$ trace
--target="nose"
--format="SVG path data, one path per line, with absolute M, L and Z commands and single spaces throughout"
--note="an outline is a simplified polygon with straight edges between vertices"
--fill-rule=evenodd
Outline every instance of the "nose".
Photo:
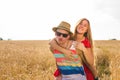
M 64 36 L 62 35 L 58 36 L 61 38 Z
M 81 23 L 80 27 L 83 28 L 83 25 Z

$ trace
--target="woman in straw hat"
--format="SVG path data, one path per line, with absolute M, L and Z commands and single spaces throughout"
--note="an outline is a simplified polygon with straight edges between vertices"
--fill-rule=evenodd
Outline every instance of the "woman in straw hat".
M 86 78 L 84 70 L 82 63 L 82 61 L 77 52 L 75 46 L 74 48 L 75 41 L 71 40 L 70 39 L 72 35 L 72 32 L 70 30 L 70 24 L 64 21 L 62 21 L 58 26 L 53 28 L 53 30 L 55 33 L 55 39 L 54 39 L 58 45 L 62 47 L 71 51 L 72 53 L 73 59 L 71 60 L 66 57 L 63 53 L 56 49 L 51 47 L 52 48 L 50 48 L 56 60 L 56 64 L 58 69 L 59 69 L 60 72 L 62 77 L 60 77 L 61 79 L 59 80 L 86 80 Z M 58 80 L 57 78 L 56 80 Z
M 77 41 L 78 43 L 79 41 L 79 47 L 77 44 L 76 47 L 78 48 L 83 52 L 82 59 L 83 57 L 82 61 L 83 59 L 83 64 L 87 79 L 88 80 L 98 80 L 97 73 L 96 69 L 94 65 L 94 61 L 93 46 L 92 37 L 91 33 L 90 24 L 89 20 L 85 18 L 81 18 L 83 19 L 80 19 L 77 23 L 75 27 L 74 36 L 73 34 L 73 39 Z M 72 57 L 71 53 L 70 55 L 71 51 L 65 49 L 57 45 L 55 41 L 54 42 L 54 38 L 50 43 L 50 45 L 56 49 L 61 51 L 62 52 L 66 55 L 66 57 L 72 58 L 71 55 Z M 61 74 L 60 73 L 59 69 L 58 68 L 54 74 L 54 76 L 58 78 L 62 76 L 58 76 Z

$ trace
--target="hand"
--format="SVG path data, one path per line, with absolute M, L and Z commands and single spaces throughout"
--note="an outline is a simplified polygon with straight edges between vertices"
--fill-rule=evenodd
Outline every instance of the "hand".
M 57 44 L 55 40 L 55 38 L 51 39 L 53 40 L 49 40 L 49 45 L 56 44 Z M 54 46 L 53 45 L 53 47 L 54 47 Z
M 60 75 L 56 77 L 55 76 L 55 80 L 62 80 L 62 76 Z
M 64 53 L 65 57 L 69 60 L 74 60 L 74 58 L 71 51 L 70 50 L 66 50 Z
M 75 46 L 77 49 L 84 51 L 85 49 L 85 47 L 83 43 L 79 42 L 77 42 Z

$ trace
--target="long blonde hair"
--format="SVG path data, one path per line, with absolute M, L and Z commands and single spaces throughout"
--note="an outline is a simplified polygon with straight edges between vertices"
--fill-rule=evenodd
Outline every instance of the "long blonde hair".
M 88 29 L 86 33 L 84 35 L 90 42 L 92 51 L 93 53 L 93 46 L 92 35 L 91 31 L 90 24 L 89 20 L 85 18 L 83 18 L 79 20 L 76 25 L 75 28 L 73 36 L 74 40 L 78 39 L 77 38 L 77 33 L 78 35 L 77 28 L 80 23 L 82 23 L 82 21 L 86 20 L 88 23 Z

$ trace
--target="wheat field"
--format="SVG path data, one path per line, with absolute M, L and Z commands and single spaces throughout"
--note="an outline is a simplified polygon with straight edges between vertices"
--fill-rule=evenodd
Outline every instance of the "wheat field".
M 56 68 L 55 61 L 55 60 L 52 53 L 50 52 L 49 47 L 49 40 L 30 40 L 22 41 L 18 40 L 18 41 L 7 40 L 4 40 L 0 41 L 0 80 L 54 80 L 54 78 L 53 74 Z M 95 60 L 96 66 L 100 80 L 120 80 L 119 73 L 120 75 L 120 60 L 119 62 L 120 56 L 120 41 L 114 40 L 102 41 L 104 40 L 96 40 L 98 41 L 94 41 L 94 48 Z

